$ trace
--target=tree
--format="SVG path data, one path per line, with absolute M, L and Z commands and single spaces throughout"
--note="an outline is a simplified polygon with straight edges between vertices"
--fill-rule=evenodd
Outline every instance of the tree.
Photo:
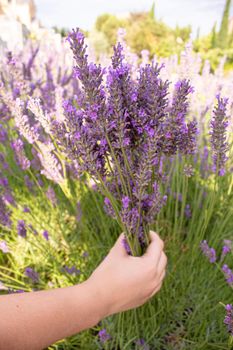
M 149 12 L 149 17 L 153 20 L 155 20 L 155 2 L 153 2 L 152 6 Z
M 215 23 L 212 30 L 211 37 L 211 48 L 213 48 L 217 47 L 217 38 L 216 27 L 217 23 L 215 21 Z
M 233 1 L 229 0 L 226 0 L 225 8 L 224 11 L 222 19 L 221 24 L 220 30 L 218 36 L 218 47 L 224 49 L 228 47 L 229 37 L 229 21 L 231 2 Z

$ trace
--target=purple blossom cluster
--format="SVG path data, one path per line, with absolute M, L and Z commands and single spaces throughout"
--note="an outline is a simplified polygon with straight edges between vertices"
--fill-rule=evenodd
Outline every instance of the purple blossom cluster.
M 60 146 L 70 159 L 78 163 L 78 169 L 80 176 L 84 171 L 91 175 L 105 197 L 105 205 L 107 212 L 117 219 L 125 233 L 132 253 L 140 254 L 140 249 L 146 247 L 149 226 L 166 202 L 166 196 L 161 194 L 160 185 L 165 178 L 163 171 L 164 156 L 170 157 L 178 153 L 186 155 L 195 153 L 196 145 L 197 125 L 196 121 L 186 121 L 189 107 L 189 96 L 193 91 L 189 81 L 185 79 L 178 82 L 175 87 L 173 96 L 169 104 L 169 82 L 161 79 L 160 74 L 163 67 L 156 64 L 146 64 L 140 67 L 138 78 L 133 80 L 130 64 L 127 63 L 123 53 L 123 48 L 119 42 L 114 48 L 114 52 L 110 66 L 106 68 L 89 62 L 86 50 L 85 39 L 82 33 L 78 29 L 72 31 L 68 38 L 75 60 L 74 74 L 82 88 L 72 99 L 65 101 L 64 108 L 66 117 L 64 122 L 54 122 L 54 131 Z
M 229 267 L 227 264 L 225 264 L 222 266 L 222 270 L 225 276 L 226 281 L 229 285 L 233 287 L 233 272 Z
M 34 270 L 30 267 L 27 267 L 24 272 L 25 276 L 29 278 L 34 283 L 38 283 L 39 281 L 39 274 Z
M 213 158 L 213 168 L 214 172 L 217 172 L 222 177 L 225 173 L 225 164 L 227 160 L 227 152 L 229 148 L 229 145 L 227 141 L 227 130 L 228 122 L 227 109 L 228 99 L 224 98 L 217 94 L 217 99 L 218 103 L 214 110 L 213 115 L 211 122 L 211 132 L 210 130 L 212 148 Z
M 73 95 L 73 79 L 71 66 L 64 66 L 64 61 L 67 54 L 65 51 L 58 54 L 59 57 L 44 56 L 43 62 L 40 61 L 41 55 L 41 49 L 33 44 L 26 51 L 15 54 L 8 52 L 1 59 L 1 65 L 5 68 L 1 70 L 0 85 L 0 143 L 9 140 L 15 153 L 15 157 L 18 165 L 24 170 L 31 169 L 39 170 L 47 177 L 51 180 L 58 183 L 62 182 L 61 165 L 51 148 L 51 135 L 49 127 L 49 122 L 52 114 L 54 119 L 57 115 L 59 120 L 63 118 L 62 100 L 66 97 Z M 7 122 L 13 119 L 15 124 L 14 133 L 9 132 L 12 127 L 8 128 Z M 24 149 L 26 142 L 30 144 L 26 151 L 29 155 L 30 161 L 25 154 Z M 78 90 L 78 84 L 74 83 L 76 90 Z M 38 142 L 42 144 L 38 148 Z
M 215 263 L 217 259 L 216 254 L 216 252 L 214 248 L 209 247 L 209 246 L 206 240 L 205 240 L 201 242 L 200 247 L 202 251 L 202 252 L 208 259 L 210 263 Z
M 98 332 L 98 336 L 101 343 L 105 343 L 111 339 L 111 338 L 110 334 L 108 334 L 106 329 L 104 329 L 106 328 L 102 329 Z
M 49 241 L 49 234 L 47 230 L 45 230 L 45 232 L 44 230 L 42 234 L 46 241 Z
M 54 190 L 51 186 L 49 186 L 46 192 L 46 195 L 49 200 L 52 204 L 54 206 L 56 206 L 57 202 L 57 199 L 56 194 Z
M 230 335 L 233 336 L 233 305 L 229 304 L 228 303 L 225 307 L 226 313 L 225 320 L 224 318 L 224 323 L 227 327 L 227 329 Z
M 22 170 L 26 170 L 30 168 L 30 162 L 28 158 L 26 156 L 24 151 L 24 147 L 23 143 L 21 139 L 16 139 L 12 142 L 11 146 L 14 151 L 17 164 L 21 167 Z
M 17 227 L 17 232 L 20 237 L 26 238 L 27 232 L 26 224 L 24 220 L 18 220 Z
M 82 272 L 78 269 L 77 268 L 77 267 L 73 265 L 74 266 L 68 267 L 70 266 L 65 265 L 63 269 L 63 271 L 70 275 L 78 275 Z
M 10 251 L 8 246 L 6 242 L 7 241 L 2 240 L 1 242 L 0 240 L 0 249 L 3 253 L 7 254 L 5 253 L 9 253 L 9 251 Z
M 135 340 L 135 344 L 137 347 L 137 349 L 144 350 L 150 350 L 150 347 L 149 346 L 143 338 L 138 339 L 136 342 Z
M 225 258 L 225 256 L 231 252 L 232 250 L 233 245 L 231 240 L 224 240 L 224 244 L 222 250 L 221 260 Z
M 0 225 L 6 226 L 10 227 L 11 225 L 10 212 L 7 207 L 2 197 L 0 195 Z

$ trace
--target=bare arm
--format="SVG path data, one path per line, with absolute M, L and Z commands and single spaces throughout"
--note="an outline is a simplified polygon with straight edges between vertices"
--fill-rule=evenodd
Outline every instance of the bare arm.
M 76 286 L 46 291 L 0 296 L 0 350 L 36 350 L 40 350 L 60 339 L 70 336 L 95 325 L 102 319 L 112 314 L 142 305 L 160 289 L 165 275 L 166 257 L 163 251 L 163 243 L 155 233 L 151 233 L 152 241 L 145 255 L 139 258 L 128 256 L 123 248 L 121 235 L 107 256 L 87 281 Z

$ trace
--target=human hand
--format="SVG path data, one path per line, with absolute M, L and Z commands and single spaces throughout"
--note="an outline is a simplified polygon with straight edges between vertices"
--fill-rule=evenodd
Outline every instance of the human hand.
M 134 257 L 127 254 L 123 245 L 124 234 L 121 234 L 107 256 L 91 275 L 88 282 L 98 297 L 97 303 L 103 307 L 103 318 L 109 315 L 137 307 L 143 304 L 160 290 L 165 274 L 165 270 L 167 262 L 167 258 L 164 252 L 164 243 L 156 233 L 150 231 L 150 236 L 151 242 L 144 255 L 140 257 Z

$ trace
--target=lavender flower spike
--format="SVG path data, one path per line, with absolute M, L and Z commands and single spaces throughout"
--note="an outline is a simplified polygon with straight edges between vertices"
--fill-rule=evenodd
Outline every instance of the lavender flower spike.
M 100 342 L 103 343 L 104 343 L 111 339 L 111 336 L 108 334 L 106 329 L 101 329 L 103 330 L 100 330 L 98 334 Z
M 33 283 L 38 283 L 39 281 L 39 274 L 31 268 L 29 267 L 28 266 L 25 270 L 25 272 L 24 272 L 26 277 L 30 278 Z
M 227 264 L 225 264 L 222 266 L 222 270 L 225 276 L 226 281 L 232 288 L 233 284 L 233 271 L 229 268 Z
M 27 233 L 26 224 L 25 226 L 25 221 L 23 220 L 19 220 L 17 226 L 17 231 L 18 235 L 24 238 L 26 238 Z
M 209 259 L 210 263 L 215 263 L 216 261 L 216 253 L 214 248 L 209 247 L 209 246 L 206 240 L 205 240 L 201 242 L 200 247 L 204 255 Z
M 32 144 L 39 139 L 39 135 L 35 127 L 32 127 L 29 122 L 28 116 L 24 114 L 24 103 L 18 98 L 17 97 L 14 108 L 14 113 L 15 121 L 16 125 L 19 130 L 20 134 L 25 137 L 30 144 Z
M 10 227 L 11 226 L 10 213 L 5 203 L 5 202 L 1 196 L 0 197 L 0 226 L 2 225 L 8 227 Z
M 11 144 L 12 149 L 14 150 L 15 154 L 16 161 L 18 164 L 22 169 L 22 170 L 26 170 L 30 168 L 31 164 L 29 159 L 26 156 L 24 150 L 24 145 L 21 139 L 15 139 Z
M 9 248 L 6 242 L 4 241 L 0 241 L 0 250 L 4 253 L 9 253 Z
M 225 173 L 225 164 L 227 160 L 227 152 L 229 148 L 229 145 L 227 141 L 227 130 L 228 122 L 227 109 L 228 99 L 219 97 L 221 96 L 217 94 L 217 99 L 218 103 L 213 112 L 213 117 L 210 123 L 211 129 L 210 133 L 211 137 L 212 150 L 213 156 L 212 155 L 213 163 L 213 171 L 218 173 L 219 176 L 223 176 Z
M 53 152 L 54 151 L 54 147 L 52 143 L 44 144 L 46 143 L 39 143 L 39 145 L 41 153 L 37 154 L 41 162 L 43 168 L 44 169 L 40 172 L 49 179 L 61 185 L 64 181 L 64 179 L 61 165 L 57 158 Z
M 231 240 L 224 240 L 224 246 L 223 244 L 221 259 L 223 259 L 227 254 L 231 252 L 233 245 Z
M 233 305 L 229 304 L 228 303 L 225 307 L 226 313 L 225 320 L 224 318 L 224 323 L 227 327 L 227 329 L 230 335 L 233 336 Z
M 29 98 L 29 102 L 28 100 L 27 108 L 34 114 L 35 118 L 41 125 L 44 128 L 45 132 L 49 134 L 51 131 L 51 123 L 49 115 L 45 112 L 43 110 L 39 99 L 34 99 L 30 97 Z

